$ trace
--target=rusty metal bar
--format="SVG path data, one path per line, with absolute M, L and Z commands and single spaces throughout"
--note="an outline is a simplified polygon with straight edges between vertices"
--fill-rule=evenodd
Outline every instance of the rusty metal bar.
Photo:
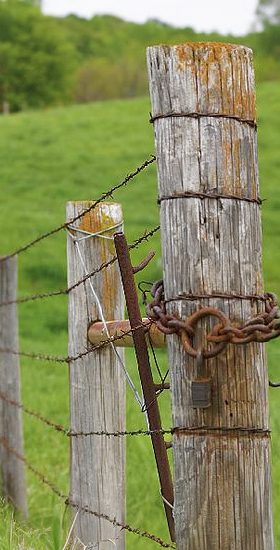
M 132 334 L 128 334 L 131 327 L 129 320 L 118 320 L 114 321 L 108 321 L 106 324 L 107 331 L 103 322 L 97 321 L 90 325 L 88 332 L 88 339 L 93 345 L 97 345 L 108 340 L 108 335 L 107 330 L 108 330 L 110 337 L 117 338 L 124 336 L 115 342 L 115 347 L 133 347 L 134 344 Z M 158 328 L 158 327 L 147 318 L 143 318 L 142 321 L 143 325 L 147 325 L 145 327 L 146 340 L 148 337 L 154 348 L 164 348 L 166 345 L 166 337 Z
M 158 384 L 154 384 L 155 391 L 160 391 L 170 389 L 170 384 L 168 383 L 160 383 Z
M 140 327 L 133 331 L 133 337 L 139 372 L 149 423 L 150 430 L 160 430 L 162 426 L 155 388 L 153 380 L 148 351 L 145 334 L 145 328 L 141 326 L 142 318 L 140 311 L 132 266 L 126 239 L 124 233 L 115 233 L 114 239 L 123 285 L 131 328 Z M 152 442 L 157 466 L 161 489 L 171 540 L 175 541 L 174 521 L 172 511 L 174 497 L 173 494 L 173 485 L 164 437 L 159 432 L 151 435 Z

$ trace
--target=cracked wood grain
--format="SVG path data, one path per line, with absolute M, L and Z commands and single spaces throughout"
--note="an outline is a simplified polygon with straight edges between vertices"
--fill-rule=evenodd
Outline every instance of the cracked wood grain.
M 23 517 L 27 517 L 27 496 L 24 464 L 13 454 L 8 451 L 4 446 L 0 444 L 0 482 L 2 495 L 20 512 Z M 0 400 L 0 437 L 4 439 L 8 447 L 15 449 L 18 453 L 23 454 L 23 442 L 22 411 L 10 403 Z M 20 371 L 19 356 L 6 352 L 0 352 L 0 392 L 11 400 L 20 401 Z M 0 348 L 19 350 L 17 305 L 13 303 L 2 308 L 0 319 Z M 6 303 L 17 299 L 17 257 L 13 257 L 0 263 L 0 301 Z
M 197 112 L 206 115 L 198 118 L 176 117 L 156 119 L 154 123 L 158 177 L 159 198 L 190 191 L 227 194 L 257 198 L 259 194 L 256 130 L 246 122 L 222 117 L 228 115 L 255 122 L 255 91 L 251 49 L 240 46 L 214 43 L 191 43 L 178 46 L 157 46 L 148 48 L 147 59 L 153 117 L 171 112 L 184 113 Z M 270 441 L 268 437 L 255 437 L 252 433 L 243 438 L 225 433 L 222 438 L 209 431 L 209 435 L 176 434 L 173 438 L 176 542 L 179 550 L 273 550 L 270 465 Z M 229 293 L 263 293 L 261 223 L 259 205 L 232 199 L 179 198 L 161 201 L 160 209 L 165 296 L 167 300 L 180 294 Z M 213 404 L 207 409 L 192 408 L 191 383 L 197 376 L 197 368 L 194 360 L 185 354 L 177 336 L 167 336 L 171 378 L 173 426 L 196 426 L 268 428 L 267 369 L 264 345 L 255 343 L 245 346 L 228 346 L 226 352 L 204 363 L 205 375 L 211 378 Z M 213 298 L 201 300 L 169 302 L 168 310 L 185 318 L 202 304 L 219 308 L 238 323 L 255 314 L 264 305 L 248 300 Z M 206 346 L 205 333 L 215 320 L 207 318 L 199 325 L 194 343 L 196 347 Z M 212 118 L 206 114 L 221 114 Z

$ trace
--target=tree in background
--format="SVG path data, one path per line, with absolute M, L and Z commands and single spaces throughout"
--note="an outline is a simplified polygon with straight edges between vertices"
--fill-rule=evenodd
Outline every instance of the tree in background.
M 144 62 L 140 65 L 132 58 L 127 55 L 115 61 L 104 58 L 92 58 L 81 65 L 76 74 L 76 84 L 74 94 L 74 100 L 79 103 L 108 99 L 120 98 L 124 97 L 129 98 L 137 96 L 146 95 L 147 93 L 146 68 Z
M 257 77 L 261 80 L 279 80 L 280 76 L 280 4 L 280 0 L 259 0 L 258 6 L 256 11 L 257 17 L 262 26 L 263 30 L 258 36 L 257 52 L 256 59 L 256 71 Z
M 280 0 L 259 0 L 257 11 L 257 16 L 260 22 L 265 26 L 268 24 L 273 24 L 280 25 Z
M 74 53 L 64 31 L 56 20 L 42 15 L 38 10 L 21 2 L 9 1 L 0 4 L 0 109 L 4 112 L 8 110 L 7 105 L 13 111 L 29 108 L 37 108 L 46 105 L 66 102 L 70 98 L 72 91 L 71 81 L 73 70 Z
M 21 2 L 25 3 L 32 6 L 37 7 L 41 9 L 42 5 L 42 0 L 0 0 L 1 3 L 12 4 L 12 3 Z

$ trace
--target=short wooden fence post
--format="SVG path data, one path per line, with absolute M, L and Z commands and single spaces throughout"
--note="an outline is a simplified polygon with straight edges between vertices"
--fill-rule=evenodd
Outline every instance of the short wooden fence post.
M 76 432 L 103 431 L 113 432 L 125 430 L 125 379 L 119 360 L 111 347 L 107 346 L 89 354 L 70 364 L 70 399 L 71 429 Z M 125 437 L 92 436 L 71 438 L 71 477 L 70 500 L 80 507 L 87 507 L 95 512 L 107 515 L 121 523 L 125 523 Z M 88 329 L 92 321 L 101 320 L 100 302 L 105 320 L 124 319 L 124 301 L 117 261 L 69 293 L 69 356 L 73 357 L 89 348 Z M 120 204 L 110 203 L 102 203 L 74 223 L 74 228 L 69 228 L 68 243 L 68 285 L 70 286 L 112 258 L 115 253 L 113 241 L 107 238 L 122 228 L 122 210 Z M 118 550 L 124 550 L 125 544 L 124 531 L 105 520 L 80 510 L 76 519 L 74 533 L 84 544 L 99 543 L 99 548 L 107 548 L 110 540 L 114 541 Z M 82 213 L 92 203 L 86 202 L 70 202 L 67 206 L 67 221 Z M 123 350 L 118 349 L 118 353 L 123 359 Z
M 202 305 L 209 305 L 221 309 L 232 321 L 243 322 L 264 308 L 261 301 L 246 299 L 248 295 L 263 294 L 260 208 L 257 200 L 259 192 L 255 119 L 255 93 L 251 50 L 242 46 L 213 43 L 192 43 L 176 46 L 156 46 L 148 49 L 148 65 L 153 118 L 156 139 L 165 295 L 166 300 L 172 299 L 167 308 L 185 318 Z M 270 449 L 267 390 L 268 386 L 266 361 L 263 344 L 251 343 L 245 346 L 228 345 L 226 351 L 203 363 L 204 375 L 211 380 L 211 402 L 209 408 L 199 408 L 193 401 L 192 382 L 197 379 L 201 365 L 184 352 L 178 336 L 167 337 L 170 363 L 173 407 L 173 426 L 186 429 L 175 432 L 173 437 L 176 541 L 178 550 L 273 550 L 271 502 Z M 194 344 L 196 348 L 212 346 L 204 340 L 205 334 L 216 320 L 208 317 L 199 324 Z M 216 294 L 238 294 L 244 297 L 222 298 Z
M 0 445 L 0 472 L 1 494 L 19 511 L 23 517 L 27 517 L 27 498 L 25 478 L 25 470 L 23 462 L 18 459 L 15 454 L 8 451 L 9 447 L 22 455 L 23 451 L 22 413 L 20 409 L 8 401 L 20 402 L 20 373 L 19 356 L 7 352 L 0 352 L 0 393 L 2 397 L 0 401 L 0 439 L 4 440 L 4 445 Z M 17 308 L 16 303 L 1 307 L 0 316 L 0 348 L 4 350 L 13 350 L 18 351 L 19 347 L 18 338 L 18 327 Z M 15 300 L 17 295 L 17 258 L 13 257 L 0 262 L 0 302 L 7 302 Z

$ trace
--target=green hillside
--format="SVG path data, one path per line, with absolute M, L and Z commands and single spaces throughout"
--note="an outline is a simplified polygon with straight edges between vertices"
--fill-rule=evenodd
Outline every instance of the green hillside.
M 0 182 L 1 190 L 0 215 L 1 256 L 41 233 L 64 221 L 66 201 L 94 199 L 120 180 L 154 152 L 152 126 L 148 123 L 150 106 L 147 98 L 99 103 L 0 117 Z M 280 227 L 279 214 L 280 200 L 278 180 L 279 160 L 280 89 L 278 83 L 262 83 L 258 88 L 259 139 L 261 194 L 266 200 L 263 205 L 265 289 L 280 293 Z M 24 549 L 42 550 L 46 549 L 61 550 L 67 529 L 63 505 L 28 472 L 30 519 L 28 524 L 13 524 L 10 511 L 3 507 L 0 523 L 0 549 L 18 549 L 21 540 Z M 150 442 L 143 438 L 127 438 L 127 522 L 152 532 L 168 541 L 168 536 L 161 504 Z M 19 305 L 21 350 L 67 355 L 67 297 L 60 297 Z M 25 359 L 22 363 L 23 403 L 59 423 L 68 424 L 68 375 L 66 365 L 49 365 Z M 66 234 L 61 233 L 46 240 L 20 257 L 19 295 L 66 287 Z M 66 492 L 68 482 L 68 438 L 41 425 L 37 420 L 24 417 L 26 455 L 29 460 Z M 156 172 L 154 164 L 129 184 L 126 189 L 116 193 L 115 200 L 123 205 L 126 232 L 129 242 L 159 222 L 156 200 Z M 273 468 L 275 529 L 278 546 L 280 548 L 280 528 L 277 520 L 280 510 L 280 447 L 279 438 L 278 389 L 270 390 L 271 414 L 273 433 Z M 135 264 L 153 247 L 157 252 L 157 257 L 146 270 L 144 277 L 148 280 L 155 280 L 161 276 L 159 234 L 132 253 Z M 280 343 L 275 341 L 268 345 L 270 377 L 274 379 L 280 378 L 279 358 L 280 354 Z M 144 427 L 143 419 L 128 390 L 127 428 L 132 429 Z M 132 535 L 127 535 L 128 549 L 153 549 L 156 545 Z M 162 400 L 165 426 L 170 424 L 168 396 Z M 133 377 L 137 377 L 132 351 L 126 359 Z M 161 364 L 165 364 L 165 353 L 158 353 Z

